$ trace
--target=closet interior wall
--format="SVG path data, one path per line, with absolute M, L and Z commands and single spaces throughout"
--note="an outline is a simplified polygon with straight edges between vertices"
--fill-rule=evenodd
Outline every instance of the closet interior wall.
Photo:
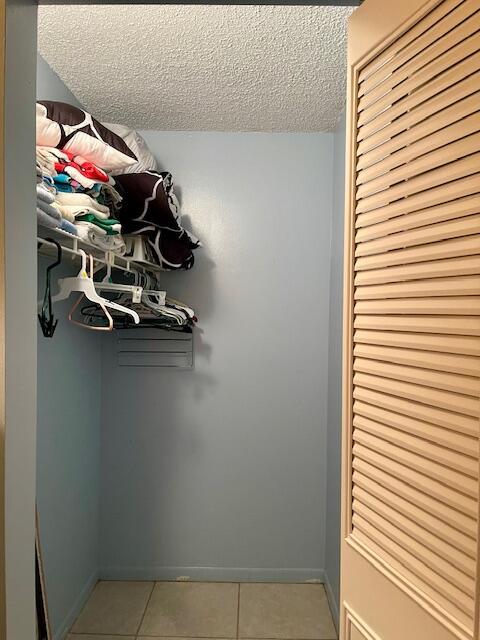
M 341 305 L 339 273 L 342 252 L 340 226 L 333 216 L 344 216 L 333 190 L 342 188 L 334 176 L 334 147 L 342 139 L 333 133 L 248 133 L 144 131 L 143 135 L 162 168 L 171 170 L 192 230 L 203 242 L 192 271 L 162 274 L 162 288 L 194 307 L 200 320 L 195 331 L 195 367 L 194 371 L 117 366 L 117 335 L 95 335 L 68 325 L 65 308 L 54 308 L 60 320 L 54 339 L 39 338 L 39 391 L 38 496 L 49 602 L 56 638 L 72 623 L 97 577 L 120 579 L 171 579 L 184 575 L 193 579 L 299 581 L 314 579 L 331 582 L 330 597 L 338 597 L 338 576 L 336 484 L 339 468 L 340 392 L 338 350 L 340 306 L 334 313 L 329 304 Z M 39 60 L 37 96 L 79 104 L 43 60 Z M 332 247 L 336 254 L 331 278 Z M 335 345 L 330 342 L 333 322 Z
M 83 331 L 68 322 L 67 316 L 72 300 L 54 305 L 54 316 L 60 320 L 52 340 L 44 338 L 38 324 L 37 468 L 37 497 L 40 539 L 46 574 L 48 604 L 52 626 L 59 638 L 66 632 L 95 584 L 99 574 L 99 511 L 100 489 L 101 393 L 101 337 L 97 332 Z M 83 107 L 44 60 L 37 56 L 37 98 L 42 99 L 49 98 Z M 55 292 L 58 277 L 77 275 L 79 265 L 69 265 L 66 257 L 61 266 L 52 272 L 52 285 Z M 42 299 L 45 285 L 45 270 L 52 258 L 38 257 L 38 299 Z

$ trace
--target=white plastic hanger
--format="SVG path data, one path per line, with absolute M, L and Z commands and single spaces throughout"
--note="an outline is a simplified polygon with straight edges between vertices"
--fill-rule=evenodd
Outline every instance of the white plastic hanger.
M 86 254 L 83 250 L 79 250 L 82 260 L 82 266 L 79 274 L 75 277 L 71 277 L 59 279 L 59 291 L 56 295 L 52 297 L 52 302 L 55 302 L 66 299 L 74 292 L 80 292 L 89 300 L 103 307 L 111 308 L 128 315 L 132 316 L 136 324 L 140 323 L 139 315 L 133 310 L 118 304 L 100 296 L 96 291 L 95 284 L 92 277 L 87 274 L 87 258 Z M 93 274 L 93 258 L 90 254 L 90 269 Z
M 111 275 L 111 265 L 107 264 L 105 277 L 102 281 L 94 283 L 95 288 L 99 291 L 105 290 L 110 291 L 126 293 L 131 293 L 132 303 L 137 303 L 141 302 L 143 289 L 140 285 L 126 285 L 114 283 L 110 281 Z

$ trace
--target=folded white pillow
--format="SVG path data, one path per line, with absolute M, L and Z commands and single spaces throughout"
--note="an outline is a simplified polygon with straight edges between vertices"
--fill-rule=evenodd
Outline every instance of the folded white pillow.
M 111 175 L 118 175 L 126 173 L 141 173 L 152 170 L 157 170 L 157 163 L 153 155 L 147 145 L 145 141 L 138 132 L 126 126 L 120 124 L 104 123 L 105 127 L 112 131 L 121 138 L 137 157 L 137 161 L 122 169 L 115 169 L 111 171 Z

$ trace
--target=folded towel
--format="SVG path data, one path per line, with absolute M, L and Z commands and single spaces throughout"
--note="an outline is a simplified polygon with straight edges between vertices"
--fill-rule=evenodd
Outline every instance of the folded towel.
M 79 222 L 75 225 L 77 228 L 79 237 L 105 251 L 110 251 L 121 256 L 126 253 L 126 248 L 125 243 L 121 235 L 106 235 L 103 230 L 88 222 Z
M 82 193 L 59 193 L 56 200 L 61 205 L 84 207 L 88 207 L 92 209 L 97 213 L 99 212 L 109 215 L 110 213 L 108 207 L 102 205 L 86 194 Z
M 56 219 L 46 213 L 41 209 L 37 206 L 37 222 L 41 225 L 50 228 L 58 228 L 60 224 L 59 220 Z
M 42 185 L 44 184 L 37 184 L 36 189 L 37 196 L 37 200 L 43 201 L 44 202 L 48 204 L 50 204 L 55 201 L 55 196 Z
M 115 235 L 121 232 L 121 225 L 118 220 L 112 218 L 108 219 L 103 219 L 99 218 L 92 213 L 90 213 L 85 215 L 77 216 L 77 222 L 88 222 L 93 224 L 104 230 L 108 235 Z
M 58 198 L 57 203 L 63 217 L 73 222 L 77 217 L 85 215 L 92 214 L 96 216 L 100 220 L 108 220 L 108 215 L 93 209 L 87 206 L 81 206 L 58 204 Z
M 42 210 L 45 214 L 49 216 L 53 219 L 60 223 L 62 218 L 61 214 L 58 208 L 41 200 L 37 200 L 37 209 Z

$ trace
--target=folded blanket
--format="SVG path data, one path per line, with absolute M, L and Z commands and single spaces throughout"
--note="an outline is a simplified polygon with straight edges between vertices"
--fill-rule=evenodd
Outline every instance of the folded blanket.
M 60 221 L 56 219 L 44 212 L 41 208 L 37 207 L 37 221 L 40 225 L 51 228 L 58 228 L 60 225 Z
M 77 216 L 77 222 L 87 222 L 95 225 L 106 232 L 107 235 L 115 235 L 121 233 L 121 225 L 118 220 L 112 218 L 108 219 L 102 219 L 91 213 L 85 215 Z
M 86 207 L 95 211 L 96 214 L 100 213 L 106 214 L 106 218 L 111 213 L 107 206 L 101 204 L 86 194 L 82 193 L 58 193 L 56 200 L 58 204 L 68 206 Z
M 37 200 L 39 200 L 49 204 L 53 203 L 55 201 L 55 197 L 54 194 L 49 191 L 41 184 L 37 184 L 36 189 L 37 196 Z
M 105 231 L 88 222 L 79 222 L 75 224 L 80 238 L 92 244 L 105 251 L 111 251 L 118 255 L 124 255 L 126 252 L 126 248 L 125 243 L 121 235 L 107 235 Z
M 61 222 L 62 217 L 59 211 L 56 207 L 41 200 L 37 200 L 37 208 L 43 211 L 47 215 L 59 223 Z
M 99 211 L 87 206 L 83 206 L 67 205 L 59 204 L 57 199 L 57 205 L 63 217 L 73 222 L 79 216 L 91 214 L 95 215 L 99 219 L 104 220 L 108 219 L 108 214 Z

